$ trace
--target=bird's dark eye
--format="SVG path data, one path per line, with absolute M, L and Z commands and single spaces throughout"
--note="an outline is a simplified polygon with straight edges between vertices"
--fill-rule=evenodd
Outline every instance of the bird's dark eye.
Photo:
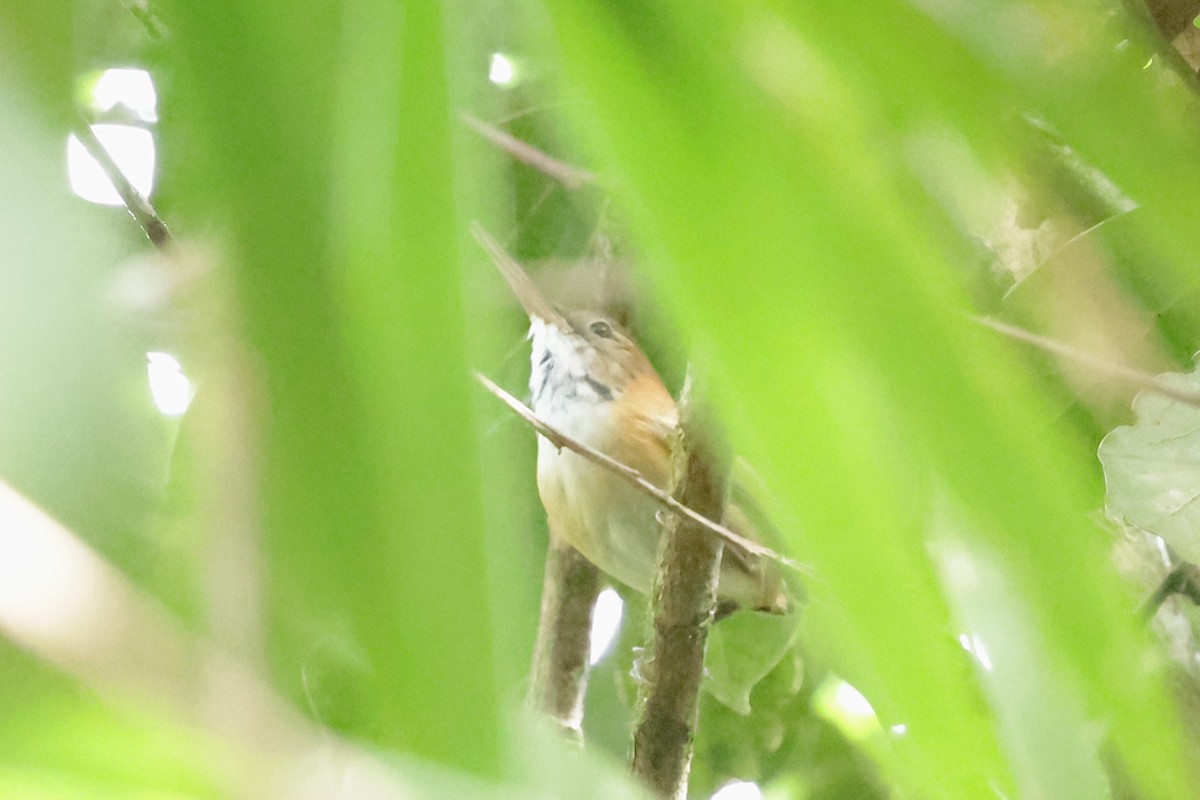
M 590 325 L 591 331 L 596 335 L 605 338 L 613 338 L 613 331 L 610 325 L 606 322 L 602 320 L 597 320 Z

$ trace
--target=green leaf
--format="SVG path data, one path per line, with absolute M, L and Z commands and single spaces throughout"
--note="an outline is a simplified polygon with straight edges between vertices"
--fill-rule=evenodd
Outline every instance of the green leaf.
M 772 671 L 784 656 L 793 648 L 799 628 L 798 613 L 776 616 L 748 611 L 739 611 L 712 627 L 709 633 L 705 662 L 707 677 L 704 687 L 715 697 L 737 713 L 746 715 L 751 713 L 750 695 L 755 686 Z
M 1039 629 L 1028 603 L 1014 583 L 1012 571 L 996 554 L 961 538 L 964 522 L 942 520 L 947 529 L 933 547 L 961 625 L 960 643 L 972 656 L 978 677 L 995 715 L 998 733 L 1021 797 L 1077 798 L 1081 800 L 1101 800 L 1111 795 L 1101 756 L 1101 730 L 1091 722 L 1078 685 L 1054 661 L 1046 634 Z
M 177 46 L 177 114 L 166 128 L 168 143 L 192 154 L 178 176 L 195 227 L 228 231 L 230 265 L 248 340 L 257 356 L 266 396 L 262 499 L 270 655 L 276 682 L 302 707 L 348 734 L 481 774 L 495 774 L 501 765 L 503 693 L 497 682 L 491 599 L 514 584 L 506 574 L 492 575 L 487 557 L 460 259 L 464 223 L 458 218 L 446 18 L 438 5 L 313 0 L 299 3 L 163 3 Z
M 1142 390 L 1135 398 L 1133 408 L 1136 418 L 1132 425 L 1118 427 L 1109 433 L 1100 444 L 1099 457 L 1104 467 L 1107 485 L 1106 511 L 1116 519 L 1161 537 L 1189 562 L 1200 563 L 1200 464 L 1200 408 L 1151 390 Z M 1189 373 L 1167 373 L 1156 378 L 1163 386 L 1193 395 L 1200 393 L 1200 369 Z
M 217 798 L 228 796 L 221 788 L 226 775 L 221 765 L 231 756 L 215 738 L 184 727 L 147 708 L 139 708 L 137 702 L 105 703 L 95 693 L 5 641 L 0 642 L 0 747 L 4 754 L 0 768 L 0 796 L 56 797 L 67 790 L 80 797 L 128 797 L 131 793 L 154 792 L 164 797 Z

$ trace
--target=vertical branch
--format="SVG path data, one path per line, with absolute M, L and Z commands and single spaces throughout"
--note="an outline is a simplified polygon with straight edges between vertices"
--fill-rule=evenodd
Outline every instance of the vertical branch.
M 1172 40 L 1188 26 L 1200 13 L 1200 3 L 1195 0 L 1145 0 L 1145 6 L 1154 22 L 1168 42 Z
M 652 649 L 647 663 L 640 705 L 641 713 L 634 739 L 632 770 L 662 798 L 685 798 L 692 755 L 692 745 L 698 717 L 698 700 L 708 631 L 713 621 L 723 542 L 692 521 L 673 514 L 665 516 L 665 533 L 654 597 L 654 625 Z M 681 421 L 673 456 L 673 497 L 708 518 L 721 519 L 724 504 L 725 464 L 718 456 L 702 428 L 695 423 L 686 387 L 680 403 Z
M 569 544 L 552 541 L 548 549 L 538 632 L 534 658 L 530 703 L 548 715 L 567 733 L 578 740 L 582 740 L 583 701 L 587 683 L 592 615 L 599 588 L 599 571 Z

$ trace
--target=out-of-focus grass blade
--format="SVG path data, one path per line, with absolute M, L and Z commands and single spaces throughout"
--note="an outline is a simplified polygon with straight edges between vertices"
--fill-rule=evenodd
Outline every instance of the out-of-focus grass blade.
M 786 241 L 788 229 L 802 227 L 811 234 L 822 211 L 831 246 L 846 226 L 819 203 L 829 179 L 814 162 L 803 179 L 784 172 L 797 166 L 782 147 L 783 129 L 763 130 L 773 120 L 745 109 L 736 87 L 714 79 L 713 73 L 730 67 L 710 65 L 661 19 L 639 20 L 647 40 L 641 43 L 617 26 L 635 23 L 564 4 L 554 8 L 568 68 L 591 94 L 604 143 L 645 213 L 643 234 L 663 244 L 675 263 L 688 265 L 693 285 L 667 279 L 678 312 L 687 323 L 729 321 L 720 355 L 738 364 L 726 368 L 770 438 L 782 444 L 762 468 L 782 478 L 816 537 L 799 555 L 816 567 L 813 603 L 835 603 L 854 625 L 841 635 L 842 666 L 889 723 L 907 723 L 915 757 L 909 781 L 940 797 L 981 797 L 990 780 L 1003 779 L 1004 771 L 988 720 L 979 714 L 976 690 L 954 644 L 933 576 L 913 543 L 911 513 L 894 484 L 911 470 L 887 451 L 888 438 L 879 436 L 887 415 L 871 389 L 877 378 L 857 365 L 848 341 L 840 340 L 830 307 L 854 288 L 836 285 L 835 253 Z M 796 199 L 788 178 L 812 198 Z M 637 119 L 636 138 L 621 133 L 636 130 L 624 118 Z
M 183 56 L 174 140 L 195 152 L 180 194 L 224 210 L 249 340 L 261 355 L 270 394 L 270 423 L 265 466 L 266 550 L 270 560 L 272 651 L 277 680 L 323 721 L 362 737 L 476 771 L 494 771 L 501 750 L 482 539 L 482 516 L 460 305 L 441 19 L 434 5 L 372 2 L 324 3 L 171 3 L 169 21 Z
M 394 533 L 378 557 L 385 569 L 404 576 L 389 603 L 404 623 L 391 631 L 394 664 L 405 670 L 391 677 L 398 700 L 393 719 L 433 730 L 433 755 L 480 767 L 497 756 L 498 697 L 491 669 L 492 636 L 487 608 L 489 595 L 475 426 L 470 391 L 455 195 L 454 153 L 443 12 L 436 5 L 382 1 L 351 4 L 347 19 L 339 114 L 337 217 L 343 272 L 341 311 L 376 468 L 375 496 Z
M 897 743 L 910 784 L 935 797 L 985 797 L 1014 780 L 975 679 L 968 671 L 924 544 L 923 474 L 931 468 L 954 495 L 972 525 L 1008 565 L 1050 652 L 1091 712 L 1107 722 L 1118 750 L 1152 797 L 1174 797 L 1187 786 L 1178 733 L 1160 686 L 1143 669 L 1143 645 L 1107 564 L 1104 545 L 1084 516 L 1099 500 L 1088 454 L 1055 429 L 1048 409 L 997 344 L 969 327 L 959 278 L 939 240 L 942 229 L 903 168 L 904 137 L 889 127 L 892 85 L 912 91 L 929 66 L 921 46 L 911 58 L 893 51 L 888 83 L 875 80 L 847 40 L 789 22 L 761 2 L 723 13 L 663 2 L 629 15 L 604 5 L 552 2 L 550 6 L 568 71 L 587 102 L 584 122 L 632 201 L 662 289 L 741 414 L 735 427 L 805 527 L 792 533 L 801 558 L 814 564 L 811 616 L 844 623 L 824 636 L 840 653 L 839 663 L 888 723 L 906 723 L 908 734 Z M 944 94 L 942 123 L 972 132 L 967 107 Z M 921 36 L 943 53 L 962 47 L 923 23 Z M 821 11 L 848 28 L 865 11 L 838 6 Z
M 982 547 L 964 542 L 961 521 L 943 521 L 948 529 L 932 547 L 962 630 L 959 643 L 971 654 L 996 720 L 999 735 L 1021 797 L 1045 797 L 1099 800 L 1112 796 L 1099 749 L 1100 727 L 1089 723 L 1079 683 L 1064 673 L 1048 651 L 1046 632 L 1039 627 L 1023 596 L 1010 579 L 1005 564 Z

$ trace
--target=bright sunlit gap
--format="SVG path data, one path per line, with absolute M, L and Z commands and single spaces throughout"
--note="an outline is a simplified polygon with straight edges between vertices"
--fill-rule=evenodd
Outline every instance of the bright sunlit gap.
M 589 663 L 593 665 L 599 662 L 607 653 L 616 639 L 620 629 L 623 613 L 623 601 L 617 592 L 610 587 L 601 591 L 596 600 L 590 637 Z
M 752 782 L 735 780 L 725 784 L 712 795 L 710 800 L 762 800 L 763 794 L 759 786 Z
M 491 57 L 489 66 L 488 79 L 494 84 L 505 87 L 512 85 L 515 81 L 516 75 L 515 65 L 507 56 L 501 53 L 494 53 Z
M 93 110 L 100 113 L 108 112 L 119 106 L 123 106 L 131 111 L 139 119 L 145 122 L 157 122 L 157 94 L 150 73 L 142 69 L 128 68 L 112 68 L 104 71 L 96 81 L 92 89 L 91 102 Z
M 148 379 L 153 399 L 160 412 L 167 416 L 180 416 L 186 411 L 194 395 L 194 391 L 190 381 L 183 373 L 181 364 L 174 356 L 163 352 L 147 352 L 148 363 L 147 367 Z
M 98 124 L 92 126 L 93 132 L 111 156 L 114 162 L 133 187 L 144 197 L 149 197 L 152 192 L 156 158 L 154 138 L 150 131 L 140 127 L 125 125 Z M 68 139 L 67 158 L 69 180 L 72 191 L 81 198 L 97 204 L 120 206 L 123 201 L 104 171 L 73 133 Z
M 814 708 L 818 714 L 836 726 L 850 739 L 861 739 L 880 730 L 880 724 L 874 709 L 866 698 L 853 685 L 834 677 L 830 677 L 824 681 L 814 694 L 813 702 Z
M 121 124 L 127 122 L 153 123 L 157 121 L 157 94 L 150 72 L 134 68 L 112 68 L 99 73 L 90 89 L 90 109 L 102 119 L 116 120 L 93 125 L 92 130 L 108 152 L 123 175 L 142 196 L 148 197 L 152 194 L 156 160 L 155 142 L 151 131 L 137 124 Z M 78 196 L 93 203 L 118 206 L 124 203 L 100 165 L 75 136 L 71 135 L 68 140 L 68 175 L 71 189 Z

